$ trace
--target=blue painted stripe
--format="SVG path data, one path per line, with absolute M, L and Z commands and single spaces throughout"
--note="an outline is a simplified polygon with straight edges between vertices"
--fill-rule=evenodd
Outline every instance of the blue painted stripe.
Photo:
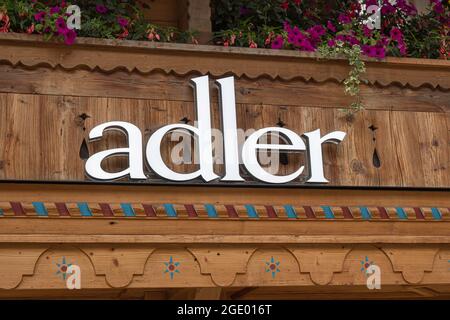
M 0 208 L 0 216 L 3 216 L 4 214 L 3 209 Z
M 361 214 L 362 218 L 365 219 L 371 219 L 372 217 L 370 212 L 368 208 L 366 207 L 359 207 Z
M 87 203 L 83 202 L 79 202 L 81 203 L 77 203 L 77 205 L 79 209 L 81 216 L 92 216 L 92 213 Z
M 284 205 L 284 208 L 286 213 L 289 219 L 290 218 L 297 218 L 297 214 L 295 210 L 292 206 L 288 205 Z
M 408 219 L 408 217 L 406 213 L 403 208 L 399 207 L 394 208 L 396 209 L 397 216 L 401 219 Z
M 332 210 L 329 206 L 322 206 L 322 208 L 324 211 L 325 217 L 329 219 L 333 219 L 335 218 L 334 214 Z
M 135 216 L 135 213 L 133 207 L 128 203 L 121 203 L 120 205 L 122 209 L 125 216 Z
M 165 204 L 163 205 L 165 210 L 165 211 L 167 215 L 167 216 L 172 217 L 177 217 L 177 213 L 173 205 L 171 204 Z
M 432 209 L 431 207 L 431 211 L 434 219 L 439 220 L 443 219 L 442 218 L 441 212 L 440 212 L 438 208 L 433 207 Z
M 248 217 L 253 218 L 259 218 L 259 216 L 255 208 L 253 207 L 255 206 L 249 205 L 245 205 L 245 206 L 247 213 Z
M 32 202 L 32 204 L 37 214 L 37 215 L 42 216 L 48 216 L 48 214 L 47 210 L 45 206 L 42 202 Z
M 214 218 L 218 217 L 217 212 L 214 206 L 215 205 L 209 204 L 205 204 L 204 206 L 207 212 L 209 218 L 210 217 Z

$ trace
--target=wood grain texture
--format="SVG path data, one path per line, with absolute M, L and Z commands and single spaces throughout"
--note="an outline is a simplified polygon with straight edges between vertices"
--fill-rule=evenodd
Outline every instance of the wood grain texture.
M 438 112 L 420 112 L 367 110 L 359 113 L 352 119 L 347 119 L 339 109 L 330 108 L 244 104 L 237 104 L 238 127 L 245 130 L 274 126 L 281 119 L 288 128 L 300 134 L 320 128 L 322 134 L 340 129 L 348 134 L 340 145 L 323 145 L 325 175 L 330 181 L 330 185 L 345 186 L 450 187 L 449 152 L 449 134 L 446 114 Z M 92 128 L 101 123 L 116 120 L 131 122 L 140 128 L 144 137 L 144 143 L 157 128 L 170 123 L 179 123 L 183 117 L 195 120 L 193 103 L 184 101 L 41 95 L 2 93 L 0 97 L 0 165 L 0 179 L 9 180 L 85 181 L 84 163 L 79 154 L 82 143 Z M 124 146 L 126 142 L 123 134 L 108 134 L 101 141 L 88 144 L 89 155 L 108 148 Z M 195 164 L 172 165 L 170 155 L 176 143 L 167 138 L 162 147 L 163 158 L 173 168 L 182 172 L 195 170 Z M 280 166 L 279 174 L 291 173 L 304 163 L 304 157 L 289 154 L 289 164 Z M 126 158 L 113 158 L 105 162 L 106 170 L 117 171 L 126 166 Z M 212 105 L 214 127 L 220 128 L 218 107 L 215 101 Z M 223 165 L 217 163 L 215 167 L 218 174 L 223 173 Z M 374 163 L 375 150 L 381 164 L 377 167 Z M 160 181 L 154 176 L 153 182 Z

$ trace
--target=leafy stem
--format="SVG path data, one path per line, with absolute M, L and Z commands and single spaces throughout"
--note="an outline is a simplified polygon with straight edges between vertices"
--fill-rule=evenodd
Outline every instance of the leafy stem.
M 335 46 L 331 47 L 326 45 L 319 47 L 318 51 L 322 58 L 329 59 L 340 57 L 345 57 L 348 61 L 351 68 L 347 78 L 343 81 L 345 93 L 356 98 L 345 111 L 351 114 L 359 111 L 364 108 L 360 93 L 361 75 L 366 71 L 365 63 L 361 58 L 361 49 L 359 45 L 349 46 L 340 41 L 337 41 Z

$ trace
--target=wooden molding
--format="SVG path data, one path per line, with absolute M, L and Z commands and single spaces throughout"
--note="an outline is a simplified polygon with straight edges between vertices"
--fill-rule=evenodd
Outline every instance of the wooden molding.
M 363 271 L 365 263 L 378 265 L 382 271 L 382 293 L 391 286 L 400 285 L 422 295 L 424 291 L 416 292 L 417 288 L 424 288 L 426 293 L 433 289 L 436 296 L 450 292 L 450 275 L 449 269 L 450 245 L 369 245 L 347 244 L 344 248 L 334 245 L 312 245 L 290 246 L 288 251 L 285 246 L 255 246 L 249 252 L 244 246 L 202 245 L 192 246 L 188 249 L 182 246 L 163 246 L 154 251 L 150 245 L 140 247 L 147 250 L 146 256 L 142 261 L 141 256 L 132 245 L 120 245 L 116 244 L 102 245 L 92 244 L 87 251 L 75 245 L 50 245 L 46 246 L 34 244 L 26 246 L 17 245 L 12 249 L 3 249 L 2 254 L 5 258 L 0 260 L 0 268 L 5 271 L 0 279 L 0 288 L 9 290 L 0 290 L 0 295 L 20 296 L 28 291 L 54 289 L 63 290 L 62 296 L 70 294 L 71 290 L 65 289 L 65 278 L 61 276 L 60 267 L 65 264 L 77 264 L 82 271 L 81 291 L 87 293 L 91 290 L 122 288 L 127 290 L 140 289 L 177 289 L 166 294 L 160 292 L 152 298 L 190 299 L 199 298 L 216 299 L 224 294 L 221 288 L 227 289 L 236 288 L 234 299 L 241 298 L 255 291 L 255 287 L 279 288 L 300 287 L 307 290 L 325 286 L 347 288 L 348 293 L 365 286 L 366 277 Z M 89 259 L 85 253 L 102 252 L 101 259 Z M 137 261 L 138 270 L 130 272 L 131 261 Z M 121 258 L 113 266 L 108 263 L 118 258 L 118 254 Z M 169 262 L 175 264 L 175 268 L 168 269 Z M 199 291 L 193 291 L 187 288 L 205 288 Z M 11 260 L 15 263 L 16 268 L 11 268 Z M 253 289 L 242 291 L 242 287 Z M 181 290 L 175 288 L 186 288 Z
M 237 48 L 226 48 L 214 46 L 162 43 L 84 38 L 78 38 L 76 44 L 70 47 L 54 42 L 44 42 L 40 36 L 9 33 L 0 35 L 0 44 L 2 48 L 0 55 L 0 62 L 31 67 L 46 65 L 54 68 L 59 67 L 69 70 L 84 68 L 106 72 L 123 69 L 132 72 L 149 73 L 157 70 L 182 75 L 193 73 L 210 74 L 215 77 L 232 74 L 240 78 L 245 77 L 254 79 L 262 77 L 279 78 L 283 80 L 301 79 L 318 82 L 333 81 L 342 82 L 347 76 L 349 69 L 344 59 L 320 60 L 317 54 L 285 50 Z M 450 89 L 450 62 L 443 60 L 400 58 L 389 58 L 382 61 L 367 60 L 367 71 L 364 76 L 366 82 L 383 86 L 398 85 L 415 88 L 424 86 L 446 90 Z

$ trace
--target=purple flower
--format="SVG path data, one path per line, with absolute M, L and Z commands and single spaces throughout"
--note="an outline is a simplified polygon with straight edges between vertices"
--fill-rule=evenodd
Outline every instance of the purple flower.
M 309 29 L 308 28 L 308 33 L 309 33 L 312 39 L 317 39 L 324 35 L 326 32 L 325 28 L 324 27 L 320 25 L 317 25 L 313 27 Z
M 330 31 L 335 32 L 336 32 L 336 28 L 335 27 L 331 21 L 328 21 L 327 23 L 327 27 Z
M 76 32 L 73 30 L 68 30 L 64 35 L 64 40 L 66 45 L 72 45 L 74 42 L 76 38 Z
M 246 16 L 250 14 L 251 14 L 252 10 L 248 8 L 245 6 L 241 6 L 239 10 L 240 14 L 240 16 Z
M 284 44 L 283 36 L 279 35 L 272 41 L 271 46 L 272 49 L 282 49 Z
M 56 20 L 55 24 L 58 34 L 63 35 L 67 33 L 69 29 L 68 29 L 65 21 L 64 18 L 60 17 Z
M 301 41 L 307 38 L 300 30 L 296 25 L 294 28 L 290 28 L 289 26 L 288 37 L 288 42 L 295 45 L 299 46 L 299 45 Z
M 375 49 L 375 57 L 379 59 L 381 59 L 385 58 L 386 54 L 386 51 L 384 47 L 376 46 Z
M 334 39 L 330 39 L 329 41 L 328 39 L 327 45 L 330 47 L 334 47 L 336 45 L 336 41 Z
M 383 15 L 393 13 L 396 11 L 395 7 L 390 4 L 389 2 L 385 1 L 386 2 L 382 5 L 381 12 Z
M 380 40 L 377 43 L 378 46 L 386 46 L 388 45 L 390 41 L 388 37 L 384 36 L 382 36 Z M 400 40 L 403 41 L 403 40 L 404 39 Z
M 395 27 L 391 29 L 390 34 L 392 40 L 399 41 L 403 40 L 403 35 L 400 29 Z
M 371 29 L 366 26 L 368 25 L 364 25 L 363 28 L 363 32 L 364 36 L 370 38 L 368 37 L 372 37 L 372 31 Z
M 34 15 L 34 19 L 38 22 L 42 22 L 46 14 L 46 12 L 42 11 L 39 12 L 35 14 Z
M 97 5 L 96 6 L 96 12 L 100 14 L 106 14 L 108 12 L 108 8 L 105 6 L 101 4 Z
M 337 35 L 335 39 L 337 41 L 345 42 L 346 41 L 346 37 L 343 35 Z
M 124 27 L 128 26 L 128 19 L 122 17 L 118 17 L 117 20 L 118 24 L 122 27 Z
M 338 18 L 338 21 L 342 24 L 347 24 L 351 23 L 351 17 L 345 14 L 341 13 Z
M 371 50 L 372 46 L 368 45 L 364 45 L 363 44 L 362 49 L 363 54 L 370 57 L 371 55 Z
M 308 39 L 304 39 L 300 41 L 299 46 L 301 50 L 308 51 L 315 51 L 315 49 L 314 47 Z
M 381 59 L 385 58 L 386 54 L 386 52 L 385 48 L 381 46 L 376 46 L 364 45 L 363 44 L 362 49 L 363 54 L 369 57 Z
M 434 8 L 433 8 L 436 13 L 438 14 L 442 14 L 444 12 L 444 8 L 441 2 L 435 2 Z
M 289 33 L 290 32 L 292 32 L 292 29 L 290 25 L 286 20 L 283 24 L 284 30 Z
M 50 12 L 51 16 L 53 14 L 59 13 L 61 8 L 59 6 L 55 6 L 51 8 L 50 7 Z
M 356 37 L 352 36 L 348 36 L 347 38 L 347 42 L 351 45 L 353 46 L 354 45 L 359 45 L 360 43 L 360 42 Z

